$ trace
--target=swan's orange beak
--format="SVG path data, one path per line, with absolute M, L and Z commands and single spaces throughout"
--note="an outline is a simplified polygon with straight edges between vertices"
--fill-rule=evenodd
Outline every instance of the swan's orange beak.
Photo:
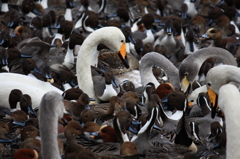
M 207 89 L 210 102 L 212 107 L 211 106 L 212 110 L 212 118 L 214 118 L 217 112 L 218 108 L 218 104 L 217 103 L 218 97 L 216 93 L 209 87 Z
M 124 65 L 127 69 L 129 68 L 129 64 L 127 58 L 126 45 L 123 41 L 122 44 L 120 48 L 120 51 L 118 53 L 119 58 L 121 59 Z

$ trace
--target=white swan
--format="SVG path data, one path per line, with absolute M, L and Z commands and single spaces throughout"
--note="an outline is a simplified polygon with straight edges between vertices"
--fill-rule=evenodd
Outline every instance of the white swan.
M 91 72 L 91 67 L 89 66 L 96 64 L 98 60 L 98 55 L 99 53 L 95 51 L 97 46 L 101 43 L 105 45 L 115 52 L 119 51 L 118 53 L 121 60 L 122 58 L 122 60 L 126 67 L 129 67 L 127 61 L 126 52 L 125 37 L 120 29 L 119 29 L 115 27 L 104 27 L 93 32 L 86 38 L 81 47 L 78 53 L 76 68 L 79 88 L 80 88 L 92 98 L 93 98 L 97 100 L 94 90 L 93 82 Z
M 239 120 L 237 120 L 240 112 L 240 106 L 239 108 L 240 98 L 240 94 L 238 88 L 234 85 L 229 82 L 235 82 L 239 84 L 240 82 L 240 68 L 233 66 L 223 65 L 212 68 L 208 71 L 206 78 L 206 84 L 207 84 L 211 102 L 212 102 L 215 107 L 215 96 L 211 96 L 213 92 L 219 95 L 218 100 L 218 104 L 220 108 L 225 114 L 226 129 L 227 135 L 227 150 L 226 155 L 227 155 L 226 159 L 236 158 L 240 158 L 240 153 L 237 148 L 240 146 L 240 142 L 236 139 L 238 135 L 240 132 Z
M 179 83 L 179 76 L 178 69 L 174 66 L 172 62 L 171 62 L 166 58 L 162 55 L 158 53 L 154 52 L 151 52 L 146 54 L 142 57 L 139 69 L 140 73 L 142 86 L 145 86 L 150 82 L 154 83 L 155 87 L 157 88 L 160 84 L 155 77 L 152 72 L 152 66 L 155 65 L 156 65 L 163 69 L 164 71 L 167 75 L 170 80 L 170 83 L 175 87 L 173 88 L 178 88 L 180 87 Z
M 238 148 L 240 147 L 240 142 L 237 140 L 235 139 L 239 136 L 240 132 L 240 129 L 239 120 L 237 120 L 239 116 L 240 110 L 240 105 L 239 107 L 240 99 L 240 95 L 239 91 L 235 85 L 231 84 L 227 84 L 220 87 L 219 92 L 219 99 L 218 101 L 220 109 L 225 113 L 226 130 L 227 134 L 226 155 L 226 159 L 240 158 L 240 153 Z
M 1 73 L 0 76 L 0 88 L 2 89 L 0 92 L 0 106 L 10 108 L 9 102 L 8 101 L 9 95 L 12 89 L 17 89 L 21 90 L 24 94 L 28 94 L 31 96 L 32 100 L 32 104 L 33 108 L 35 108 L 39 106 L 42 98 L 44 94 L 50 91 L 55 91 L 61 94 L 64 92 L 62 91 L 57 88 L 53 86 L 48 82 L 46 82 L 39 80 L 38 79 L 23 75 L 14 73 Z
M 223 64 L 238 66 L 234 58 L 230 52 L 221 48 L 213 47 L 207 47 L 209 48 L 204 48 L 196 51 L 183 60 L 180 66 L 179 71 L 179 76 L 181 88 L 185 93 L 191 85 L 195 80 L 202 64 L 203 64 L 203 62 L 209 58 L 216 58 L 221 60 Z
M 63 114 L 64 105 L 63 104 L 63 100 L 62 96 L 58 93 L 53 91 L 50 91 L 43 96 L 40 107 L 39 120 L 39 128 L 41 136 L 41 148 L 42 158 L 45 159 L 61 159 L 58 147 L 57 134 L 58 136 L 58 119 L 62 118 Z

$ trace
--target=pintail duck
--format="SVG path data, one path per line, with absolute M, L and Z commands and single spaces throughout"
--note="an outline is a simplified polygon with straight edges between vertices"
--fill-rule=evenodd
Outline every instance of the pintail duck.
M 64 150 L 64 157 L 67 158 L 75 157 L 76 158 L 81 150 L 82 150 L 85 148 L 81 145 L 76 143 L 75 138 L 75 137 L 80 136 L 83 134 L 83 129 L 80 124 L 79 122 L 75 121 L 70 121 L 67 126 L 64 127 L 64 133 L 65 137 L 67 140 L 67 144 Z
M 109 101 L 112 96 L 117 96 L 117 92 L 116 88 L 118 88 L 117 84 L 116 84 L 114 75 L 112 71 L 107 71 L 106 73 L 105 71 L 104 77 L 100 76 L 95 76 L 93 77 L 94 89 L 95 92 L 97 97 L 102 101 Z
M 38 16 L 36 15 L 42 16 L 44 11 L 44 10 L 41 5 L 37 4 L 32 0 L 23 0 L 22 3 L 21 7 L 21 11 L 28 17 L 32 18 Z
M 181 87 L 181 89 L 185 92 L 190 89 L 191 83 L 193 83 L 193 82 L 197 76 L 198 70 L 199 72 L 200 67 L 205 60 L 212 57 L 220 59 L 224 64 L 235 65 L 236 67 L 236 62 L 231 54 L 227 51 L 223 49 L 215 47 L 207 47 L 209 48 L 205 48 L 198 50 L 190 55 L 182 61 L 182 62 L 179 69 L 179 76 Z M 192 61 L 197 61 L 194 63 L 192 63 Z
M 65 91 L 64 92 L 62 95 L 64 99 L 69 100 L 77 100 L 83 92 L 81 89 L 77 88 L 71 88 Z
M 164 30 L 165 32 L 166 33 L 162 36 L 161 36 L 155 41 L 154 46 L 159 45 L 163 45 L 167 51 L 166 53 L 166 57 L 171 58 L 169 59 L 175 63 L 177 61 L 175 53 L 176 54 L 180 49 L 180 44 L 179 40 L 175 37 L 174 36 L 172 21 L 173 20 L 169 19 L 165 22 L 166 23 L 165 26 Z
M 86 32 L 90 32 L 90 33 L 94 31 L 97 27 L 98 29 L 99 22 L 98 22 L 99 20 L 97 14 L 94 12 L 89 10 L 87 11 L 82 12 L 79 18 L 75 24 L 75 28 L 79 28 L 82 27 L 83 31 Z
M 185 118 L 184 114 L 181 118 L 181 120 L 179 122 L 177 128 L 178 126 L 178 128 L 175 139 L 174 138 L 174 143 L 177 144 L 183 145 L 187 147 L 188 147 L 189 150 L 192 150 L 192 152 L 197 153 L 198 149 L 194 142 L 193 141 L 190 137 L 190 136 L 186 130 L 185 122 Z
M 151 4 L 151 1 L 147 0 L 146 1 L 142 0 L 138 0 L 138 6 L 141 14 L 142 13 L 144 15 L 149 13 L 148 8 L 152 10 L 152 11 L 156 11 L 156 8 L 152 6 L 154 5 Z
M 154 41 L 154 36 L 152 30 L 151 31 L 154 22 L 157 21 L 158 23 L 157 19 L 156 21 L 153 15 L 149 13 L 150 14 L 145 14 L 140 20 L 140 21 L 136 23 L 141 24 L 139 25 L 140 27 L 142 23 L 145 29 L 143 31 L 135 30 L 133 28 L 131 29 L 133 33 L 132 32 L 133 38 L 134 39 L 141 39 L 143 43 L 144 44 L 149 43 L 153 43 Z
M 211 28 L 207 30 L 207 33 L 203 34 L 202 37 L 208 39 L 206 40 L 210 39 L 214 40 L 213 41 L 211 45 L 211 46 L 225 48 L 225 47 L 228 42 L 237 43 L 237 41 L 235 37 L 229 37 L 223 38 L 223 37 L 219 29 L 213 28 Z
M 197 6 L 195 4 L 196 0 L 185 0 L 184 3 L 185 5 L 186 3 L 187 8 L 187 10 L 186 14 L 190 17 L 192 18 L 193 17 L 199 12 L 197 11 L 195 6 Z
M 5 13 L 9 11 L 8 2 L 8 0 L 2 0 L 1 3 L 2 1 L 1 6 L 1 12 Z
M 76 7 L 75 6 L 74 2 L 72 1 L 74 0 L 66 0 L 66 10 L 64 16 L 65 20 L 72 21 L 73 20 L 72 15 L 72 8 Z
M 82 12 L 86 10 L 88 10 L 92 11 L 94 9 L 91 8 L 89 0 L 82 0 L 80 1 L 81 5 L 79 9 L 80 12 Z M 101 5 L 101 4 L 102 3 L 98 4 Z
M 77 102 L 75 102 L 64 100 L 64 105 L 67 111 L 68 109 L 72 114 L 74 118 L 79 119 L 80 117 L 81 112 L 85 109 L 89 109 L 89 98 L 87 94 L 86 93 L 82 93 L 78 99 Z
M 164 105 L 163 106 L 160 102 L 159 104 L 161 115 L 161 117 L 163 121 L 163 126 L 162 128 L 166 133 L 167 134 L 176 132 L 177 128 L 177 124 L 182 117 L 187 107 L 187 100 L 185 94 L 180 91 L 174 91 L 170 93 L 169 93 L 166 99 L 161 102 L 167 103 Z
M 48 0 L 38 0 L 37 3 L 42 4 L 40 5 L 44 8 L 42 9 L 47 9 L 48 7 Z
M 128 67 L 129 67 L 126 56 L 126 51 L 125 38 L 121 30 L 115 27 L 105 27 L 99 29 L 95 31 L 86 38 L 81 47 L 78 54 L 77 67 L 78 86 L 92 98 L 97 99 L 96 95 L 95 95 L 93 83 L 91 75 L 91 70 L 90 65 L 96 65 L 97 63 L 97 58 L 98 54 L 93 54 L 91 51 L 95 50 L 98 44 L 102 43 L 114 51 L 120 50 L 120 53 L 118 53 L 120 57 L 128 69 Z M 86 73 L 83 73 L 83 70 L 85 70 Z M 85 60 L 81 59 L 84 57 Z M 94 41 L 92 40 L 95 39 Z

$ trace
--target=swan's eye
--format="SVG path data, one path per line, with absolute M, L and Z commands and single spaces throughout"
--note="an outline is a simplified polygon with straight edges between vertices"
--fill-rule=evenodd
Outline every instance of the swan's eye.
M 210 87 L 211 85 L 211 83 L 206 84 Z
M 124 42 L 122 39 L 121 42 Z
M 186 76 L 189 74 L 187 73 L 183 74 Z

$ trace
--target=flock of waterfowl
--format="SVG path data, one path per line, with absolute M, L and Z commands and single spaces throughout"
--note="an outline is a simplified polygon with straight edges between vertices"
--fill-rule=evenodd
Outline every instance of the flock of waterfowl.
M 235 159 L 240 158 L 238 135 L 240 131 L 238 116 L 240 112 L 239 102 L 240 64 L 240 0 L 101 0 L 97 1 L 89 0 L 1 0 L 0 23 L 0 132 L 0 158 L 27 159 L 61 159 L 137 158 L 190 159 L 220 158 Z

